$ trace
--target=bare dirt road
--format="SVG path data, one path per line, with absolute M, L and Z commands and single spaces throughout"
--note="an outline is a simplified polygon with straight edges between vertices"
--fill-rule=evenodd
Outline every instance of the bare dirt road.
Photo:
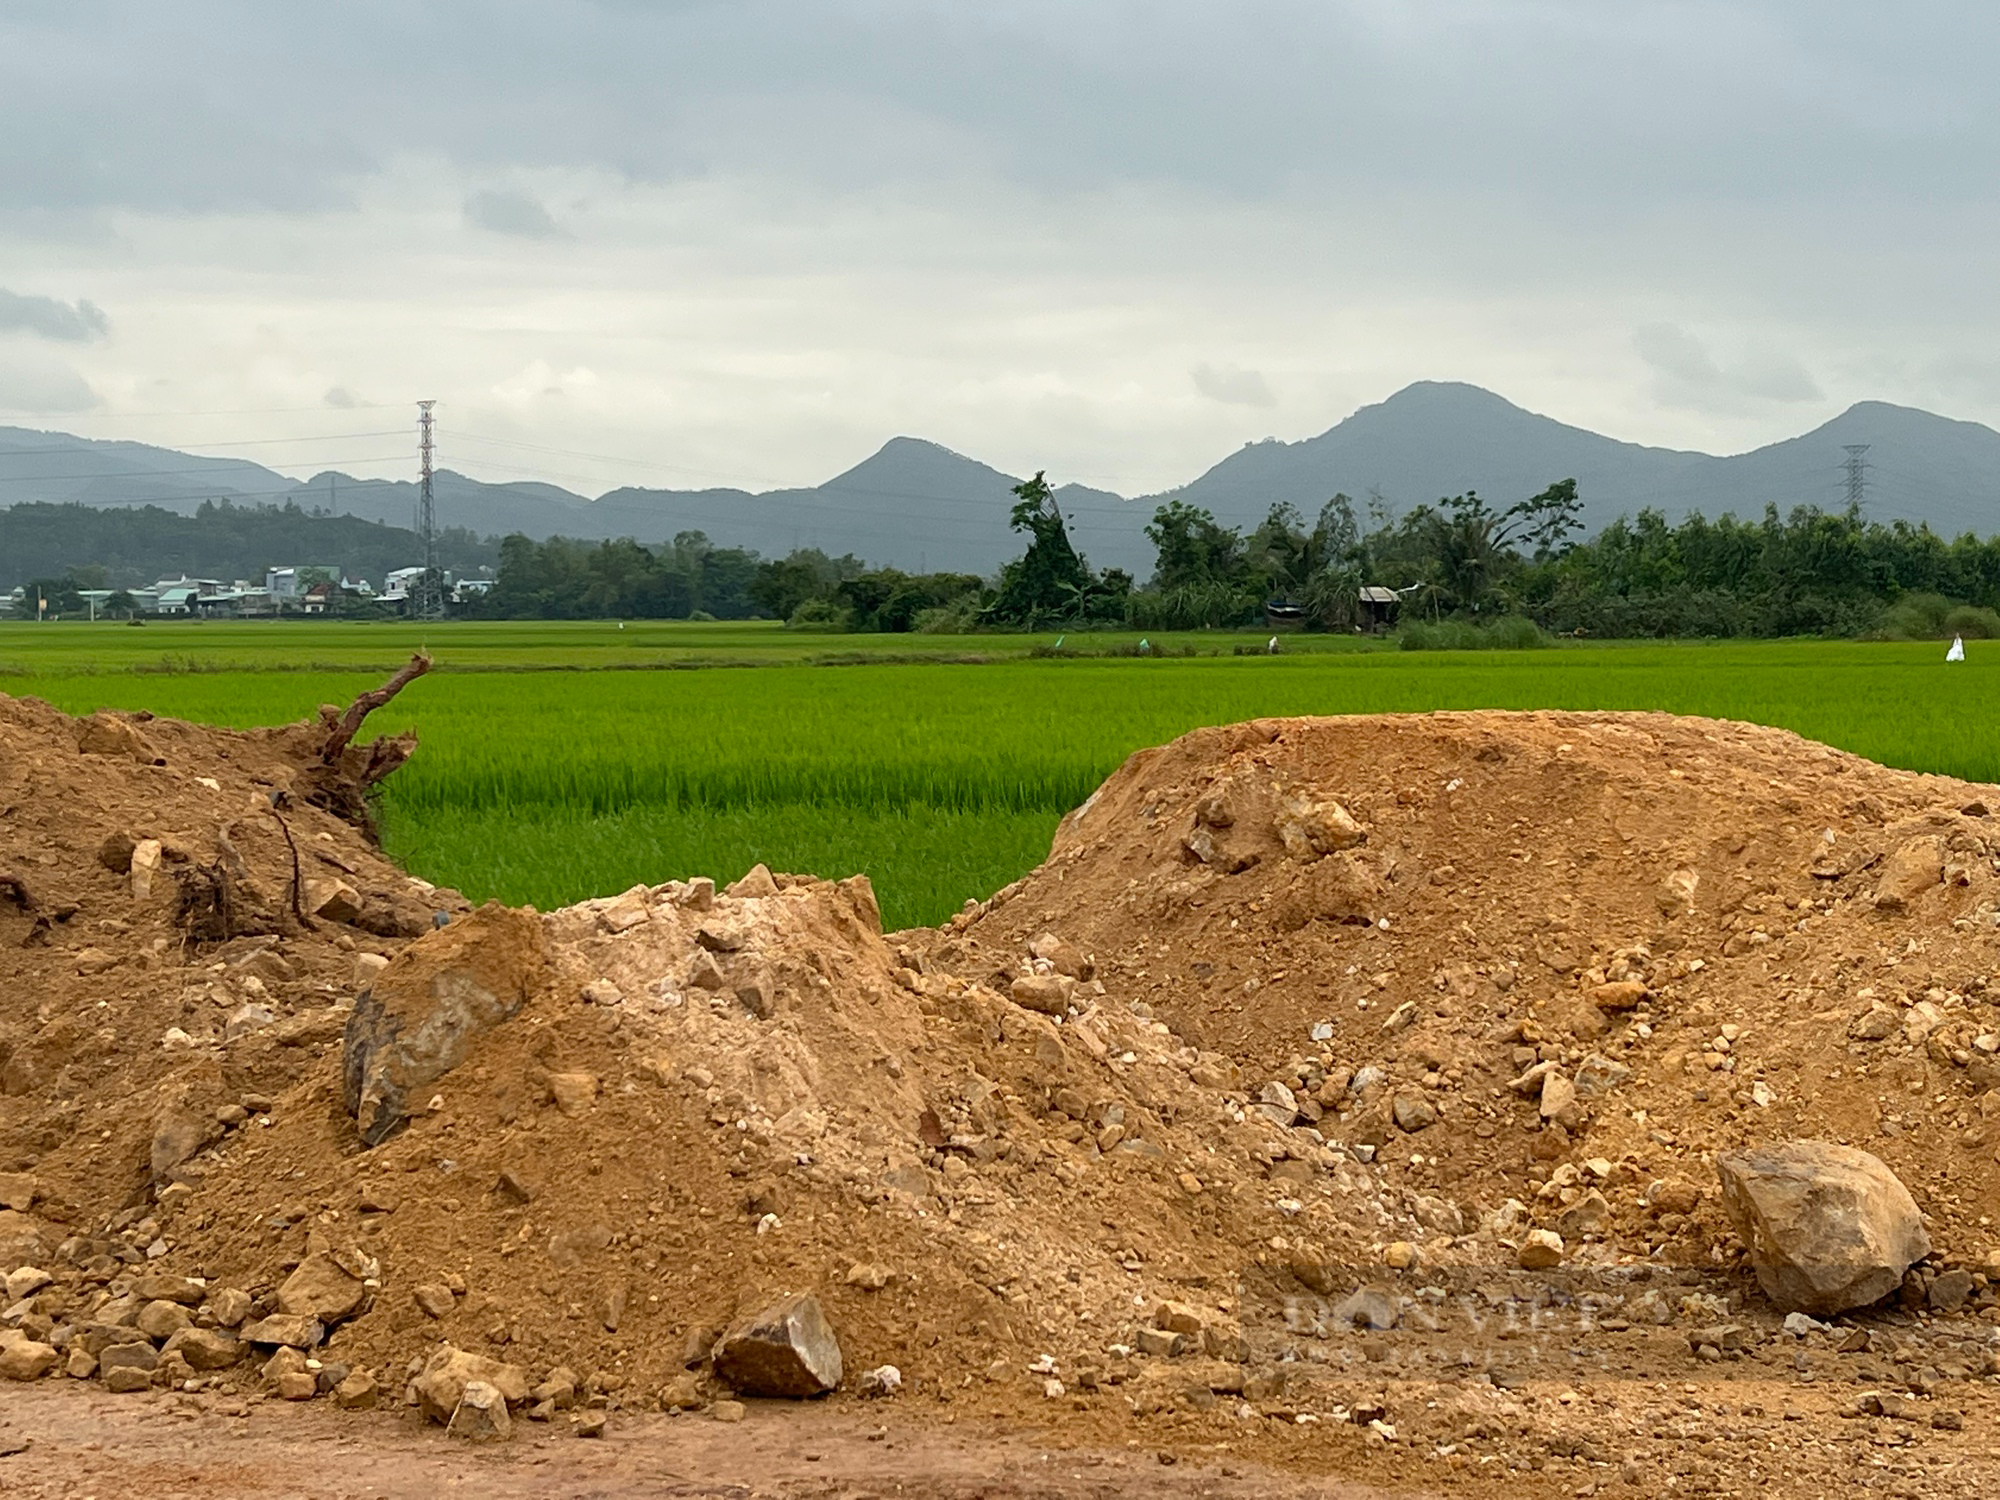
M 9 1388 L 0 1418 L 0 1495 L 21 1500 L 178 1500 L 429 1500 L 440 1495 L 476 1494 L 491 1500 L 519 1497 L 843 1497 L 1056 1497 L 1061 1500 L 1144 1494 L 1154 1500 L 1258 1496 L 1324 1500 L 1372 1500 L 1387 1493 L 1370 1487 L 1284 1476 L 1252 1464 L 1163 1461 L 1153 1450 L 1065 1451 L 968 1423 L 964 1429 L 901 1417 L 882 1424 L 845 1409 L 753 1404 L 741 1424 L 654 1415 L 620 1421 L 599 1441 L 579 1440 L 564 1427 L 524 1428 L 511 1444 L 479 1448 L 443 1441 L 433 1430 L 383 1413 L 360 1417 L 275 1403 L 111 1396 L 71 1384 Z

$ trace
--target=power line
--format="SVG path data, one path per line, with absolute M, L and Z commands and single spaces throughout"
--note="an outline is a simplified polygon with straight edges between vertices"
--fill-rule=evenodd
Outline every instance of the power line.
M 357 402 L 331 408 L 324 403 L 315 406 L 282 408 L 157 410 L 151 411 L 103 411 L 75 413 L 65 420 L 123 420 L 165 417 L 189 417 L 325 413 L 330 410 L 343 411 L 363 411 L 401 409 L 402 403 L 361 403 Z
M 240 473 L 243 467 L 264 468 L 247 460 L 234 460 L 218 464 L 194 465 L 171 469 L 124 469 L 112 471 L 58 472 L 34 474 L 8 474 L 0 471 L 0 486 L 24 483 L 75 480 L 138 478 L 166 478 L 207 473 Z M 365 456 L 340 456 L 310 460 L 315 464 L 347 463 L 352 464 L 407 462 L 408 452 L 394 454 Z M 263 469 L 268 474 L 276 471 Z
M 326 442 L 336 442 L 367 438 L 404 435 L 403 428 L 357 432 L 345 432 L 250 440 L 214 441 L 205 440 L 182 444 L 164 441 L 144 443 L 129 439 L 77 439 L 91 450 L 106 447 L 127 446 L 186 453 L 197 449 L 220 449 L 265 446 L 299 445 Z M 0 457 L 10 457 L 22 454 L 45 454 L 80 451 L 60 444 L 31 444 L 0 450 Z
M 548 446 L 455 431 L 458 440 L 587 460 L 649 470 L 660 470 L 728 481 L 746 479 L 750 482 L 781 485 L 782 481 L 767 476 L 733 475 L 643 460 Z
M 403 436 L 405 430 L 399 428 L 373 431 L 311 435 L 296 437 L 225 441 L 203 441 L 179 446 L 164 442 L 136 445 L 148 447 L 164 447 L 181 451 L 199 448 L 229 448 L 294 444 L 390 436 Z M 130 440 L 102 439 L 85 439 L 93 444 L 126 442 Z

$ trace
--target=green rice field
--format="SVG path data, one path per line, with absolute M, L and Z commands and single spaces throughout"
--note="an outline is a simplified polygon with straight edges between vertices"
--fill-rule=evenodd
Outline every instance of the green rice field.
M 1502 707 L 1661 709 L 1777 724 L 1893 765 L 2000 781 L 2000 645 L 1947 668 L 1941 646 L 1831 642 L 1588 645 L 1527 652 L 1397 653 L 1362 643 L 1288 638 L 1280 655 L 1233 655 L 1244 636 L 1154 638 L 1159 649 L 1220 653 L 1143 657 L 1029 657 L 1053 637 L 969 637 L 951 642 L 942 660 L 908 660 L 933 638 L 792 636 L 770 625 L 648 625 L 607 646 L 603 623 L 449 624 L 422 632 L 440 667 L 369 722 L 377 730 L 417 728 L 424 748 L 386 787 L 381 810 L 388 847 L 414 871 L 473 895 L 549 905 L 691 873 L 731 879 L 755 862 L 830 875 L 870 873 L 892 926 L 935 921 L 1023 873 L 1042 857 L 1057 821 L 1130 752 L 1197 726 L 1266 715 Z M 73 711 L 132 707 L 233 726 L 284 722 L 377 684 L 419 638 L 415 626 L 204 624 L 156 629 L 143 651 L 128 642 L 146 631 L 104 625 L 0 626 L 0 693 L 32 693 Z M 678 670 L 712 662 L 759 670 Z
M 1022 658 L 1063 641 L 1065 652 L 1098 654 L 1135 648 L 1143 638 L 1163 655 L 1257 651 L 1263 639 L 1240 631 L 1166 633 L 1104 632 L 1065 636 L 1055 631 L 1031 635 L 826 634 L 789 631 L 774 622 L 597 621 L 371 622 L 290 619 L 262 621 L 150 620 L 140 625 L 0 622 L 0 675 L 182 674 L 239 671 L 392 671 L 418 649 L 434 651 L 442 668 L 453 672 L 826 664 L 889 660 L 979 661 Z M 1393 640 L 1296 635 L 1286 637 L 1285 650 L 1312 654 L 1394 650 Z

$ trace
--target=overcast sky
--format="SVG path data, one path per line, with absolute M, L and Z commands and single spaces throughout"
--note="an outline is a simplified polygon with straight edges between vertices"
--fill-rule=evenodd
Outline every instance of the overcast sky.
M 593 493 L 616 484 L 815 483 L 904 432 L 1001 466 L 1138 493 L 1183 482 L 1249 439 L 1309 436 L 1415 379 L 1468 379 L 1551 416 L 1637 441 L 1730 452 L 1805 430 L 1864 397 L 2000 424 L 2000 298 L 1996 293 L 2000 6 L 1969 3 L 1649 3 L 1645 0 L 1234 0 L 1218 3 L 639 0 L 293 5 L 10 0 L 0 24 L 0 422 L 243 454 L 295 472 L 407 473 L 411 401 L 439 399 L 441 461 L 485 478 L 546 478 Z

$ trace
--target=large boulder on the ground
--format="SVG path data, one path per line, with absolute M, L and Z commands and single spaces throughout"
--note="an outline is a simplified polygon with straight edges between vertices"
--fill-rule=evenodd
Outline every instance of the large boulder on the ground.
M 239 1337 L 252 1344 L 306 1350 L 315 1349 L 325 1340 L 326 1328 L 318 1319 L 306 1315 L 277 1314 L 243 1325 Z
M 823 1395 L 837 1388 L 842 1377 L 842 1355 L 836 1338 L 827 1324 L 816 1296 L 794 1293 L 730 1327 L 717 1341 L 712 1354 L 715 1377 L 743 1395 L 797 1399 Z
M 447 1420 L 447 1431 L 452 1435 L 470 1441 L 505 1441 L 512 1434 L 512 1421 L 504 1394 L 485 1380 L 465 1383 L 452 1415 Z
M 1942 882 L 1945 853 L 1943 840 L 1936 836 L 1922 836 L 1908 839 L 1889 855 L 1882 865 L 1874 903 L 1882 911 L 1901 911 L 1926 892 L 1938 886 Z
M 18 1331 L 11 1330 L 0 1336 L 0 1380 L 29 1381 L 41 1378 L 55 1368 L 60 1357 L 57 1350 Z
M 0 1275 L 5 1275 L 23 1266 L 34 1264 L 44 1259 L 51 1242 L 42 1221 L 29 1214 L 11 1209 L 0 1209 Z
M 527 1400 L 529 1389 L 527 1371 L 520 1366 L 501 1362 L 444 1344 L 437 1348 L 414 1383 L 420 1408 L 429 1419 L 442 1425 L 450 1423 L 469 1387 L 478 1384 L 496 1391 L 505 1403 L 518 1406 Z
M 306 1257 L 279 1288 L 277 1295 L 280 1313 L 310 1317 L 330 1327 L 357 1314 L 370 1293 L 366 1278 L 353 1272 L 375 1270 L 366 1264 L 356 1264 L 353 1251 L 341 1257 L 320 1253 Z M 352 1269 L 339 1263 L 344 1258 L 350 1261 Z
M 465 1059 L 482 1036 L 518 1012 L 549 978 L 549 957 L 541 920 L 534 912 L 490 904 L 415 941 L 397 955 L 357 999 L 346 1029 L 344 1048 L 345 1101 L 366 1146 L 375 1146 L 401 1129 L 412 1107 L 422 1107 L 422 1091 Z
M 203 1119 L 192 1112 L 184 1100 L 167 1105 L 156 1118 L 149 1148 L 149 1161 L 155 1185 L 164 1185 L 173 1179 L 175 1170 L 221 1135 L 223 1128 L 212 1118 Z
M 1909 1192 L 1881 1160 L 1858 1149 L 1817 1141 L 1797 1141 L 1726 1155 L 1718 1161 L 1724 1206 L 1744 1242 L 1763 1290 L 1781 1309 L 1825 1317 L 1877 1301 L 1898 1288 L 1908 1267 L 1929 1253 L 1931 1247 L 1922 1216 Z
M 246 1346 L 231 1334 L 215 1330 L 189 1327 L 177 1331 L 168 1338 L 161 1350 L 162 1357 L 178 1354 L 196 1371 L 207 1372 L 229 1368 L 242 1358 Z
M 129 719 L 109 712 L 99 712 L 79 721 L 77 725 L 78 750 L 84 754 L 128 758 L 150 765 L 165 763 L 155 747 Z

